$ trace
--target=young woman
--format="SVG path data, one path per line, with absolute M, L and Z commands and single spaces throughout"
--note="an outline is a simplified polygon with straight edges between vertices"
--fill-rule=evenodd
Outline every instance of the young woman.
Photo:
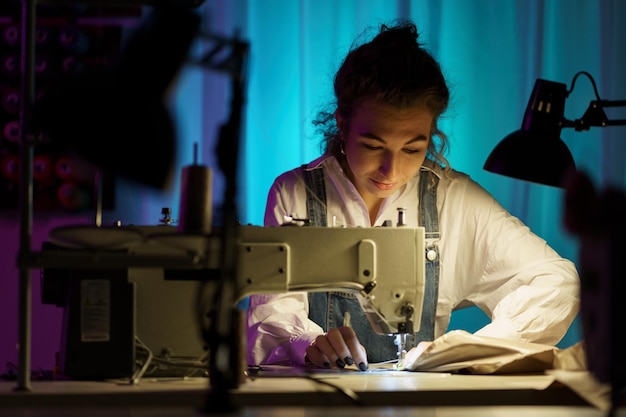
M 468 303 L 476 305 L 491 318 L 491 322 L 476 333 L 486 336 L 556 345 L 566 332 L 579 309 L 579 278 L 573 262 L 563 258 L 519 220 L 507 212 L 488 192 L 466 175 L 451 168 L 445 158 L 447 138 L 438 128 L 438 120 L 448 106 L 449 90 L 439 65 L 419 41 L 415 24 L 402 22 L 394 26 L 382 25 L 378 34 L 370 41 L 352 49 L 335 75 L 334 88 L 336 101 L 330 111 L 321 113 L 315 123 L 324 135 L 325 153 L 318 159 L 280 175 L 269 191 L 265 216 L 265 226 L 281 226 L 287 216 L 309 219 L 314 226 L 375 227 L 397 218 L 397 208 L 405 208 L 407 227 L 425 226 L 427 234 L 426 297 L 421 329 L 411 340 L 411 346 L 423 346 L 446 332 L 452 310 Z M 374 334 L 353 294 L 337 292 L 311 293 L 292 292 L 278 295 L 255 295 L 250 298 L 248 313 L 248 360 L 251 365 L 270 364 L 299 365 L 310 364 L 328 368 L 340 368 L 354 364 L 363 371 L 371 363 L 397 359 L 397 348 L 392 337 Z M 352 327 L 343 326 L 343 316 L 350 313 Z

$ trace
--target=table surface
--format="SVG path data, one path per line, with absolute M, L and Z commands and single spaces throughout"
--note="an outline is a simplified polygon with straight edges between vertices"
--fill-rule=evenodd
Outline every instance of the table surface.
M 359 417 L 381 416 L 390 417 L 419 415 L 443 416 L 470 415 L 473 409 L 477 415 L 504 416 L 607 416 L 607 410 L 591 403 L 550 374 L 516 375 L 470 375 L 397 371 L 385 369 L 373 369 L 367 372 L 351 371 L 310 371 L 298 369 L 275 367 L 249 373 L 238 387 L 216 395 L 207 378 L 143 378 L 136 384 L 130 384 L 127 380 L 83 381 L 56 380 L 48 381 L 31 381 L 31 390 L 20 390 L 14 381 L 0 382 L 0 415 L 57 416 L 92 415 L 120 415 L 147 416 L 174 415 L 185 416 L 213 414 L 215 409 L 223 411 L 220 415 L 253 417 L 294 416 L 311 417 L 354 416 L 355 406 L 368 412 L 359 411 Z

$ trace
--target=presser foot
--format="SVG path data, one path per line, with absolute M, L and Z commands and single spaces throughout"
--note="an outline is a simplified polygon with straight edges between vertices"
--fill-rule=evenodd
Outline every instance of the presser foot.
M 406 353 L 407 334 L 401 333 L 395 335 L 395 343 L 397 347 L 398 351 L 397 356 L 398 360 L 394 367 L 397 370 L 403 370 L 405 361 Z

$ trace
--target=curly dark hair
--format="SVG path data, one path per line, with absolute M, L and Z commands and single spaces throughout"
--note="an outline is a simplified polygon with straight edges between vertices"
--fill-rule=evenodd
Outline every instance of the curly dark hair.
M 382 24 L 377 35 L 370 41 L 359 46 L 353 46 L 334 77 L 334 88 L 335 102 L 329 105 L 329 110 L 320 111 L 313 122 L 318 132 L 323 136 L 322 151 L 326 154 L 330 154 L 341 160 L 341 142 L 340 133 L 335 121 L 334 114 L 337 110 L 348 124 L 355 108 L 369 99 L 401 109 L 423 104 L 434 116 L 433 126 L 427 155 L 448 169 L 448 164 L 445 155 L 448 140 L 446 135 L 438 129 L 437 122 L 448 106 L 450 95 L 446 82 L 439 64 L 418 40 L 418 32 L 415 24 L 409 21 L 398 20 L 393 26 Z

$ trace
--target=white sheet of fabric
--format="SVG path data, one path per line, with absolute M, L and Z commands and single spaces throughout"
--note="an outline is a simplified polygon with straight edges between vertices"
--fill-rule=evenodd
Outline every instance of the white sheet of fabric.
M 602 410 L 609 410 L 611 406 L 611 388 L 609 384 L 599 382 L 587 369 L 584 342 L 579 342 L 565 349 L 559 349 L 553 346 L 540 344 L 506 340 L 475 335 L 464 331 L 457 330 L 448 333 L 436 339 L 430 346 L 420 353 L 420 349 L 414 348 L 407 352 L 402 368 L 407 371 L 428 372 L 442 372 L 483 375 L 492 374 L 527 374 L 540 373 L 554 376 L 555 380 L 566 386 L 590 404 Z
M 554 346 L 534 343 L 508 340 L 477 335 L 461 330 L 454 330 L 436 339 L 421 355 L 416 347 L 407 352 L 403 365 L 403 370 L 437 372 L 456 372 L 470 374 L 504 374 L 542 372 L 549 369 L 553 369 L 559 349 Z

